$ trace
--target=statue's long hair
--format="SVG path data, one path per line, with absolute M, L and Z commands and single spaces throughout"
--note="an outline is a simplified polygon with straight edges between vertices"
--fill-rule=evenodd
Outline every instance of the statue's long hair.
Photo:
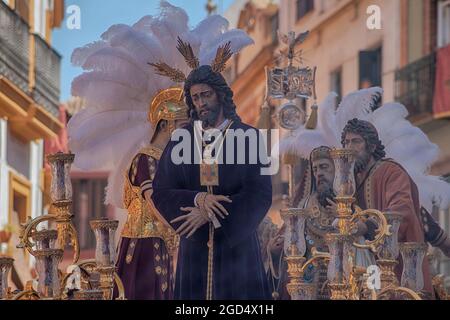
M 342 133 L 341 140 L 341 144 L 345 147 L 345 140 L 346 134 L 350 132 L 361 136 L 365 140 L 367 149 L 370 153 L 370 146 L 375 146 L 375 149 L 371 153 L 376 161 L 383 159 L 386 155 L 385 148 L 380 139 L 377 131 L 373 124 L 369 122 L 355 118 L 347 122 Z
M 212 70 L 211 66 L 207 65 L 203 65 L 198 68 L 193 70 L 186 79 L 184 87 L 185 100 L 190 112 L 190 117 L 192 122 L 199 119 L 193 103 L 190 91 L 191 87 L 196 84 L 207 84 L 214 90 L 218 97 L 219 104 L 223 107 L 224 117 L 237 122 L 242 121 L 236 112 L 236 107 L 233 100 L 233 92 L 222 75 Z

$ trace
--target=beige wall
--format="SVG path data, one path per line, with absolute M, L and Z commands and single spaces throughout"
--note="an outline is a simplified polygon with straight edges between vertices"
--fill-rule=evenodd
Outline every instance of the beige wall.
M 267 17 L 261 13 L 256 15 L 256 20 L 257 18 L 256 26 L 250 33 L 249 31 L 249 36 L 254 40 L 255 44 L 247 47 L 243 49 L 239 56 L 238 70 L 238 74 L 241 74 L 254 60 L 260 52 L 265 46 L 270 44 L 270 36 L 268 36 L 267 23 Z
M 423 16 L 424 4 L 423 0 L 409 0 L 408 7 L 408 62 L 412 62 L 418 59 L 423 56 L 423 31 L 424 25 Z
M 325 98 L 330 90 L 330 73 L 342 66 L 342 90 L 343 96 L 359 88 L 359 60 L 358 53 L 362 50 L 373 49 L 383 45 L 382 85 L 385 91 L 384 98 L 386 102 L 394 100 L 394 71 L 400 64 L 400 0 L 363 0 L 359 2 L 359 6 L 355 6 L 356 1 L 346 0 L 327 0 L 323 2 L 324 6 L 320 11 L 322 0 L 316 0 L 315 10 L 296 22 L 295 0 L 282 0 L 280 8 L 280 30 L 285 33 L 291 29 L 298 33 L 307 30 L 311 31 L 310 36 L 302 46 L 304 53 L 305 64 L 318 67 L 317 74 L 317 92 L 319 101 Z M 366 21 L 369 16 L 366 12 L 368 6 L 373 4 L 381 7 L 382 25 L 382 30 L 369 30 L 366 26 Z
M 395 89 L 395 71 L 402 67 L 401 60 L 401 46 L 406 43 L 407 62 L 411 62 L 420 58 L 427 53 L 423 51 L 425 38 L 423 29 L 425 24 L 423 16 L 424 3 L 420 0 L 409 0 L 404 8 L 408 23 L 407 32 L 403 36 L 407 38 L 405 43 L 401 33 L 402 28 L 401 21 L 402 0 L 363 0 L 359 1 L 349 0 L 315 0 L 315 10 L 296 22 L 296 0 L 280 0 L 280 31 L 285 33 L 291 29 L 298 33 L 309 29 L 312 33 L 302 46 L 305 63 L 311 66 L 317 66 L 317 91 L 319 102 L 330 92 L 330 73 L 342 65 L 342 90 L 343 96 L 359 88 L 359 62 L 358 54 L 360 50 L 371 49 L 382 44 L 382 86 L 384 90 L 384 102 L 394 101 Z M 450 127 L 447 121 L 429 121 L 421 127 L 433 143 L 437 143 L 441 151 L 441 156 L 433 167 L 433 174 L 441 175 L 450 173 Z M 368 6 L 374 4 L 381 8 L 382 22 L 381 30 L 370 30 L 365 26 L 368 15 L 366 11 Z

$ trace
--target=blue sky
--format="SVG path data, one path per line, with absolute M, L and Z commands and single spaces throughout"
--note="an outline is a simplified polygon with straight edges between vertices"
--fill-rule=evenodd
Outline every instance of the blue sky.
M 132 24 L 139 20 L 142 16 L 158 14 L 159 0 L 66 0 L 65 3 L 66 8 L 72 5 L 76 5 L 80 8 L 81 26 L 79 30 L 74 29 L 72 30 L 67 27 L 67 15 L 60 29 L 54 29 L 52 44 L 57 51 L 63 56 L 61 69 L 61 94 L 60 101 L 65 102 L 70 96 L 70 88 L 72 79 L 81 73 L 81 69 L 74 67 L 70 64 L 70 57 L 74 49 L 99 39 L 101 34 L 110 26 L 117 23 Z M 169 0 L 170 4 L 184 8 L 189 15 L 191 27 L 195 25 L 206 17 L 207 13 L 205 7 L 207 0 Z M 214 0 L 218 7 L 218 13 L 223 14 L 226 9 L 235 1 L 232 0 Z

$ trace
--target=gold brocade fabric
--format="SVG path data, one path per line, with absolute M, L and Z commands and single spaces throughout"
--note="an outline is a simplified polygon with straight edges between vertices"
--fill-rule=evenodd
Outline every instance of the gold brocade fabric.
M 328 247 L 325 240 L 326 234 L 332 232 L 333 230 L 332 224 L 334 219 L 319 203 L 317 199 L 317 195 L 313 194 L 302 200 L 299 205 L 301 208 L 305 206 L 313 212 L 314 216 L 307 219 L 305 227 L 305 237 L 307 249 L 306 255 L 307 259 L 311 258 L 311 249 L 314 247 L 322 252 L 328 252 Z M 320 300 L 330 300 L 330 293 L 328 287 L 326 286 L 327 280 L 327 267 L 322 264 L 320 264 L 314 268 L 313 274 L 307 273 L 307 277 L 313 277 L 312 281 L 315 285 L 316 294 L 315 299 Z
M 129 177 L 129 172 L 134 169 L 132 164 L 125 174 L 125 179 L 123 199 L 125 208 L 127 209 L 128 215 L 127 220 L 120 236 L 128 238 L 144 238 L 155 237 L 163 239 L 166 245 L 170 254 L 172 257 L 179 244 L 179 237 L 167 222 L 158 220 L 157 210 L 152 203 L 144 198 L 141 193 L 141 188 L 132 184 Z M 161 155 L 161 150 L 153 147 L 141 149 L 138 154 L 144 154 L 158 161 Z M 150 172 L 150 176 L 154 177 L 154 172 Z M 153 171 L 156 169 L 151 167 Z
M 333 230 L 332 224 L 335 218 L 328 213 L 326 211 L 318 202 L 316 194 L 304 199 L 299 203 L 299 207 L 303 207 L 306 205 L 307 208 L 312 211 L 314 217 L 309 217 L 306 222 L 305 229 L 305 236 L 307 243 L 308 248 L 315 247 L 320 251 L 328 251 L 328 248 L 326 244 L 325 239 L 326 234 L 332 232 Z

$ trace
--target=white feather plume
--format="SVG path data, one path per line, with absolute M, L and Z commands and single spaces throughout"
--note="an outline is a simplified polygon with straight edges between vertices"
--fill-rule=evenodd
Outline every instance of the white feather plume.
M 163 61 L 187 74 L 190 70 L 181 54 L 176 50 L 177 38 L 181 37 L 184 41 L 189 42 L 202 63 L 209 64 L 213 59 L 219 46 L 231 41 L 232 52 L 237 52 L 253 42 L 246 33 L 240 30 L 228 30 L 228 21 L 220 16 L 211 16 L 202 21 L 193 29 L 189 28 L 188 16 L 183 9 L 176 7 L 165 1 L 160 1 L 160 14 L 156 16 L 144 16 L 131 26 L 120 24 L 111 26 L 101 35 L 101 39 L 74 50 L 71 60 L 74 65 L 82 67 L 84 72 L 72 81 L 72 95 L 82 97 L 86 102 L 86 108 L 73 116 L 68 125 L 70 150 L 75 154 L 75 166 L 83 170 L 104 170 L 110 172 L 106 194 L 105 203 L 123 208 L 122 197 L 125 172 L 135 154 L 147 144 L 152 127 L 146 120 L 150 102 L 158 91 L 176 85 L 170 79 L 157 75 L 148 63 Z
M 87 147 L 92 143 L 99 141 L 106 141 L 109 137 L 120 136 L 125 130 L 129 129 L 130 123 L 138 125 L 149 125 L 147 118 L 147 112 L 142 111 L 116 110 L 114 111 L 109 111 L 108 122 L 104 121 L 104 113 L 102 112 L 90 114 L 88 118 L 83 121 L 78 121 L 77 115 L 74 116 L 74 120 L 70 124 L 70 129 L 72 133 L 71 138 L 71 148 L 77 148 L 82 146 Z M 73 128 L 77 125 L 76 129 Z
M 113 25 L 110 27 L 101 35 L 101 39 L 109 43 L 110 40 L 115 36 L 124 32 L 125 32 L 130 29 L 130 26 L 129 26 L 125 24 L 115 24 L 117 25 Z
M 439 156 L 439 147 L 431 142 L 424 132 L 407 121 L 408 111 L 404 106 L 398 103 L 387 103 L 382 106 L 378 105 L 383 92 L 381 88 L 375 87 L 356 91 L 344 97 L 336 111 L 334 103 L 336 95 L 332 93 L 328 95 L 318 108 L 318 124 L 316 129 L 310 130 L 301 127 L 290 135 L 284 137 L 280 143 L 280 153 L 293 153 L 307 159 L 314 148 L 322 145 L 337 147 L 341 146 L 341 133 L 347 122 L 354 118 L 369 121 L 376 127 L 380 138 L 385 148 L 387 158 L 392 158 L 405 168 L 419 189 L 420 204 L 431 212 L 433 204 L 445 209 L 450 206 L 450 184 L 440 178 L 429 174 L 429 169 Z
M 84 64 L 85 60 L 93 53 L 109 45 L 106 42 L 102 41 L 96 41 L 94 42 L 89 44 L 83 47 L 75 49 L 71 57 L 71 63 L 76 66 L 80 66 Z
M 145 83 L 138 86 L 133 86 L 129 83 L 113 75 L 94 71 L 94 72 L 85 73 L 75 78 L 72 83 L 72 95 L 75 96 L 83 97 L 92 108 L 104 108 L 108 110 L 116 109 L 120 109 L 124 107 L 137 109 L 148 104 L 148 95 L 145 91 Z
M 122 197 L 123 193 L 123 189 L 125 180 L 126 171 L 134 157 L 138 153 L 141 148 L 148 146 L 148 143 L 144 142 L 137 141 L 134 143 L 126 145 L 126 151 L 120 161 L 117 165 L 117 168 L 123 168 L 123 170 L 116 169 L 109 175 L 108 180 L 108 184 L 106 188 L 106 194 L 105 203 L 113 205 L 117 207 L 123 207 Z M 117 196 L 119 192 L 120 196 Z
M 318 112 L 318 122 L 317 131 L 320 132 L 326 142 L 325 145 L 336 147 L 340 145 L 340 141 L 338 137 L 339 131 L 336 126 L 336 121 L 333 121 L 336 115 L 336 103 L 338 95 L 331 91 L 319 107 L 320 112 Z M 320 147 L 320 144 L 315 146 L 316 147 Z M 307 153 L 309 154 L 312 150 Z
M 246 35 L 245 31 L 239 29 L 235 29 L 224 33 L 218 36 L 216 40 L 210 42 L 210 44 L 206 47 L 200 46 L 200 54 L 199 56 L 200 64 L 209 64 L 213 61 L 216 54 L 218 48 L 224 45 L 231 40 L 231 51 L 234 53 L 239 52 L 243 48 L 254 43 L 252 39 L 247 36 Z
M 193 32 L 198 38 L 202 39 L 202 47 L 210 47 L 212 42 L 218 37 L 226 32 L 229 26 L 229 22 L 223 17 L 219 15 L 212 15 L 200 22 L 193 31 Z
M 101 71 L 106 72 L 111 71 L 125 74 L 126 79 L 132 79 L 131 74 L 135 77 L 140 77 L 136 81 L 145 83 L 148 79 L 148 75 L 142 68 L 138 61 L 126 51 L 120 48 L 112 48 L 108 47 L 97 51 L 88 57 L 82 66 L 83 70 Z

